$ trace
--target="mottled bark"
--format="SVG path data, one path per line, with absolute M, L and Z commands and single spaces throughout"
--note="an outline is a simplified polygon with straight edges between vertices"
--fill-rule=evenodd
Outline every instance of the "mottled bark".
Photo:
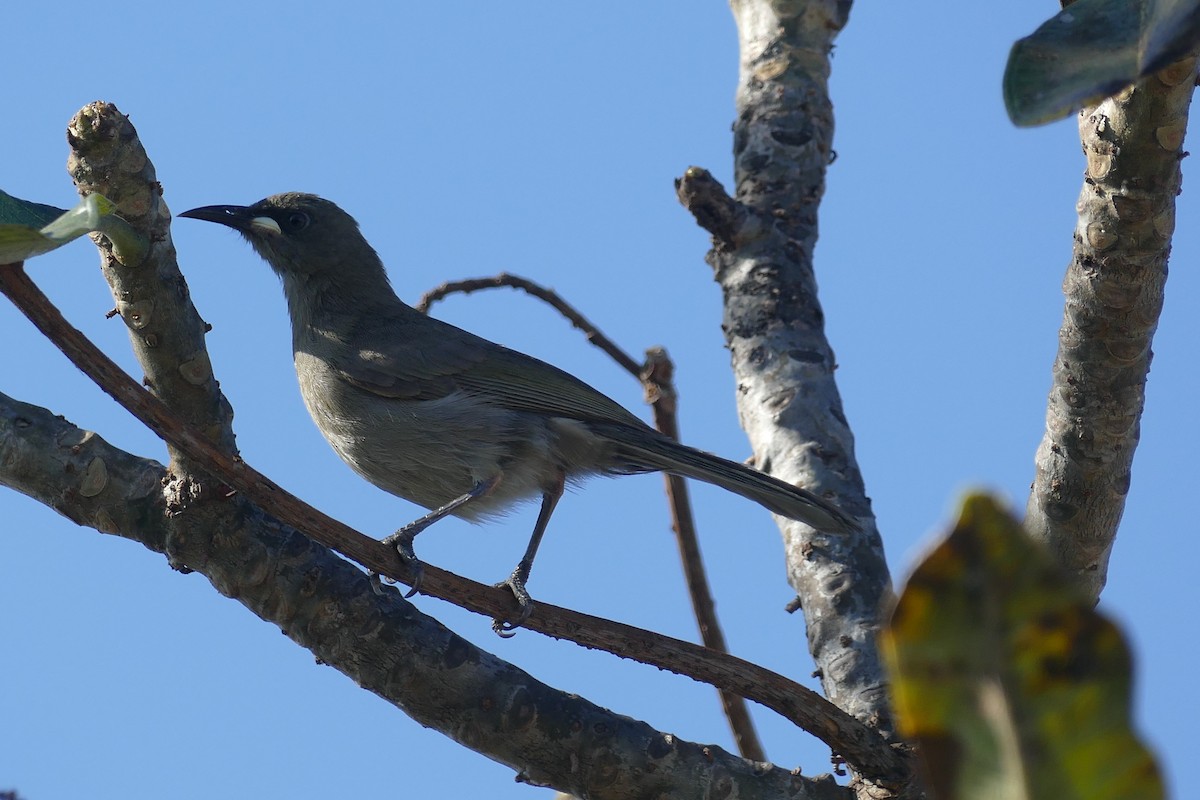
M 1048 404 L 1046 432 L 1036 454 L 1036 474 L 1027 508 L 1026 526 L 1033 536 L 1047 543 L 1082 588 L 1097 599 L 1106 582 L 1108 560 L 1130 487 L 1132 462 L 1138 440 L 1153 337 L 1162 308 L 1171 238 L 1175 227 L 1175 198 L 1180 193 L 1184 137 L 1196 73 L 1196 57 L 1190 57 L 1079 114 L 1079 128 L 1087 163 L 1080 199 L 1073 254 L 1063 285 L 1066 301 Z
M 117 204 L 117 213 L 151 244 L 146 256 L 140 263 L 123 263 L 105 237 L 95 236 L 101 257 L 101 268 L 114 296 L 116 310 L 128 328 L 131 343 L 145 374 L 144 384 L 195 429 L 227 453 L 236 452 L 232 423 L 232 409 L 216 383 L 204 341 L 207 327 L 192 305 L 186 281 L 180 273 L 169 229 L 170 218 L 153 165 L 128 118 L 110 103 L 96 102 L 82 108 L 68 124 L 67 135 L 71 150 L 67 168 L 81 196 L 99 192 Z M 169 453 L 173 464 L 182 455 L 169 446 Z
M 833 120 L 827 85 L 833 36 L 845 25 L 849 3 L 770 0 L 735 0 L 731 3 L 740 33 L 741 61 L 734 140 L 736 190 L 732 199 L 706 171 L 693 168 L 678 182 L 680 199 L 715 239 L 707 258 L 725 295 L 724 329 L 737 381 L 739 415 L 752 443 L 757 467 L 834 500 L 861 523 L 861 533 L 844 536 L 828 535 L 795 522 L 781 520 L 789 578 L 806 618 L 809 648 L 828 697 L 847 712 L 885 732 L 890 730 L 887 690 L 876 643 L 881 611 L 892 589 L 882 547 L 854 454 L 852 437 L 834 380 L 835 358 L 826 338 L 811 259 L 817 236 L 817 211 L 831 154 Z

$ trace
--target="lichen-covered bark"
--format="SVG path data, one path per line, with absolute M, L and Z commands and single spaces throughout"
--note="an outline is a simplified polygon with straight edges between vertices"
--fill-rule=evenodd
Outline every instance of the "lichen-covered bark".
M 828 697 L 847 712 L 887 732 L 890 728 L 887 690 L 876 643 L 881 611 L 891 591 L 890 577 L 854 453 L 853 439 L 834 380 L 835 357 L 825 335 L 812 261 L 817 234 L 817 213 L 832 148 L 833 117 L 827 87 L 833 36 L 844 26 L 850 4 L 799 0 L 735 0 L 731 3 L 739 30 L 741 61 L 734 139 L 736 192 L 730 200 L 703 171 L 692 170 L 681 180 L 680 195 L 715 238 L 708 259 L 725 296 L 724 328 L 737 381 L 739 415 L 752 443 L 758 467 L 832 499 L 861 522 L 862 532 L 845 536 L 828 535 L 794 522 L 782 522 L 789 578 L 805 614 L 809 647 Z
M 1036 454 L 1036 476 L 1028 503 L 1026 527 L 1034 537 L 1046 542 L 1081 587 L 1097 599 L 1105 584 L 1109 556 L 1130 487 L 1132 462 L 1138 440 L 1153 336 L 1162 308 L 1171 238 L 1175 225 L 1175 198 L 1180 191 L 1184 133 L 1196 74 L 1196 57 L 1189 57 L 1080 114 L 1079 129 L 1088 165 L 1079 201 L 1073 254 L 1064 283 L 1066 302 L 1047 410 L 1046 432 Z

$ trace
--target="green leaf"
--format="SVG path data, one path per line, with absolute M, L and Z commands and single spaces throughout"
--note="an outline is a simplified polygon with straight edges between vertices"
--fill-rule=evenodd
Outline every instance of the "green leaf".
M 1055 563 L 994 500 L 981 494 L 967 497 L 957 527 L 916 567 L 880 639 L 890 674 L 898 729 L 903 736 L 916 740 L 927 782 L 938 800 L 985 797 L 1000 800 L 1152 800 L 1165 796 L 1157 765 L 1131 726 L 1131 657 L 1118 627 L 1094 610 L 1090 601 L 1071 587 Z
M 1011 50 L 1003 81 L 1004 100 L 1011 120 L 1020 127 L 1049 123 L 1112 95 L 1141 78 L 1155 72 L 1189 54 L 1200 40 L 1200 0 L 1077 0 L 1041 26 L 1032 35 L 1016 42 Z
M 0 258 L 0 263 L 15 263 L 49 251 L 92 231 L 111 227 L 115 205 L 100 194 L 91 194 L 69 211 L 18 199 L 0 192 Z
M 148 245 L 146 241 L 128 222 L 118 215 L 114 213 L 101 216 L 96 230 L 105 235 L 113 245 L 113 254 L 123 265 L 133 265 L 140 264 L 148 252 Z
M 0 224 L 21 224 L 41 228 L 66 212 L 66 210 L 52 206 L 19 199 L 0 190 Z

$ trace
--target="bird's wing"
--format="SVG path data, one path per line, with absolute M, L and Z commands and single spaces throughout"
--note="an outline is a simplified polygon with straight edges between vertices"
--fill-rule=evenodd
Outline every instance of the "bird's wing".
M 580 420 L 622 423 L 643 427 L 645 423 L 612 399 L 566 372 L 530 356 L 508 349 L 433 318 L 380 320 L 376 317 L 350 339 L 353 346 L 340 352 L 353 354 L 339 358 L 333 365 L 352 385 L 381 396 L 407 400 L 434 400 L 458 391 L 474 395 L 504 408 Z
M 443 331 L 416 324 L 408 317 L 385 319 L 376 316 L 362 321 L 347 337 L 344 344 L 327 352 L 326 359 L 347 381 L 360 388 L 380 396 L 406 400 L 435 400 L 461 390 L 457 377 L 475 368 L 486 359 L 486 350 L 472 341 L 444 335 Z

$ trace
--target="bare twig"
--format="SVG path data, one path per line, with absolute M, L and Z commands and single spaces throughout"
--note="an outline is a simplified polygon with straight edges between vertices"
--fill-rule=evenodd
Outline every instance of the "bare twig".
M 155 433 L 184 452 L 200 466 L 275 518 L 368 568 L 399 581 L 410 577 L 395 551 L 301 501 L 240 460 L 235 459 L 183 425 L 172 411 L 127 375 L 68 322 L 24 272 L 22 264 L 0 265 L 0 289 L 75 365 Z M 845 714 L 816 693 L 763 667 L 680 640 L 540 602 L 524 627 L 591 648 L 600 649 L 717 686 L 723 686 L 772 709 L 819 738 L 867 775 L 902 779 L 910 772 L 906 757 L 889 747 L 879 734 Z M 507 590 L 482 585 L 427 564 L 420 591 L 493 618 L 515 614 L 513 597 Z
M 699 544 L 686 481 L 675 475 L 663 474 L 673 518 L 672 529 L 675 535 L 686 582 L 703 643 L 706 647 L 719 652 L 728 652 L 726 641 L 719 623 Z M 677 398 L 673 382 L 674 366 L 663 347 L 647 350 L 647 360 L 641 376 L 658 430 L 678 441 Z M 742 756 L 761 761 L 766 761 L 765 750 L 758 737 L 744 699 L 724 688 L 717 686 L 725 713 Z
M 556 292 L 524 278 L 506 273 L 501 273 L 493 277 L 469 279 L 444 283 L 424 294 L 415 307 L 426 314 L 433 303 L 455 293 L 469 293 L 484 289 L 506 287 L 519 289 L 545 302 L 558 311 L 578 329 L 583 332 L 586 339 L 611 357 L 624 369 L 635 377 L 640 377 L 642 366 L 605 335 L 576 309 L 560 297 Z
M 652 409 L 657 430 L 678 441 L 677 398 L 673 383 L 674 367 L 664 348 L 648 349 L 646 362 L 640 365 L 556 292 L 527 279 L 502 272 L 493 277 L 469 279 L 445 283 L 425 294 L 417 304 L 416 309 L 426 313 L 433 303 L 455 293 L 469 293 L 484 289 L 506 287 L 520 289 L 545 302 L 557 310 L 585 335 L 587 340 L 602 350 L 642 383 L 646 399 Z M 703 564 L 686 481 L 678 476 L 663 474 L 674 532 L 689 593 L 702 640 L 706 647 L 724 653 L 729 652 L 716 613 L 711 591 Z M 742 756 L 759 761 L 766 761 L 766 755 L 743 698 L 725 688 L 717 687 L 723 709 Z

